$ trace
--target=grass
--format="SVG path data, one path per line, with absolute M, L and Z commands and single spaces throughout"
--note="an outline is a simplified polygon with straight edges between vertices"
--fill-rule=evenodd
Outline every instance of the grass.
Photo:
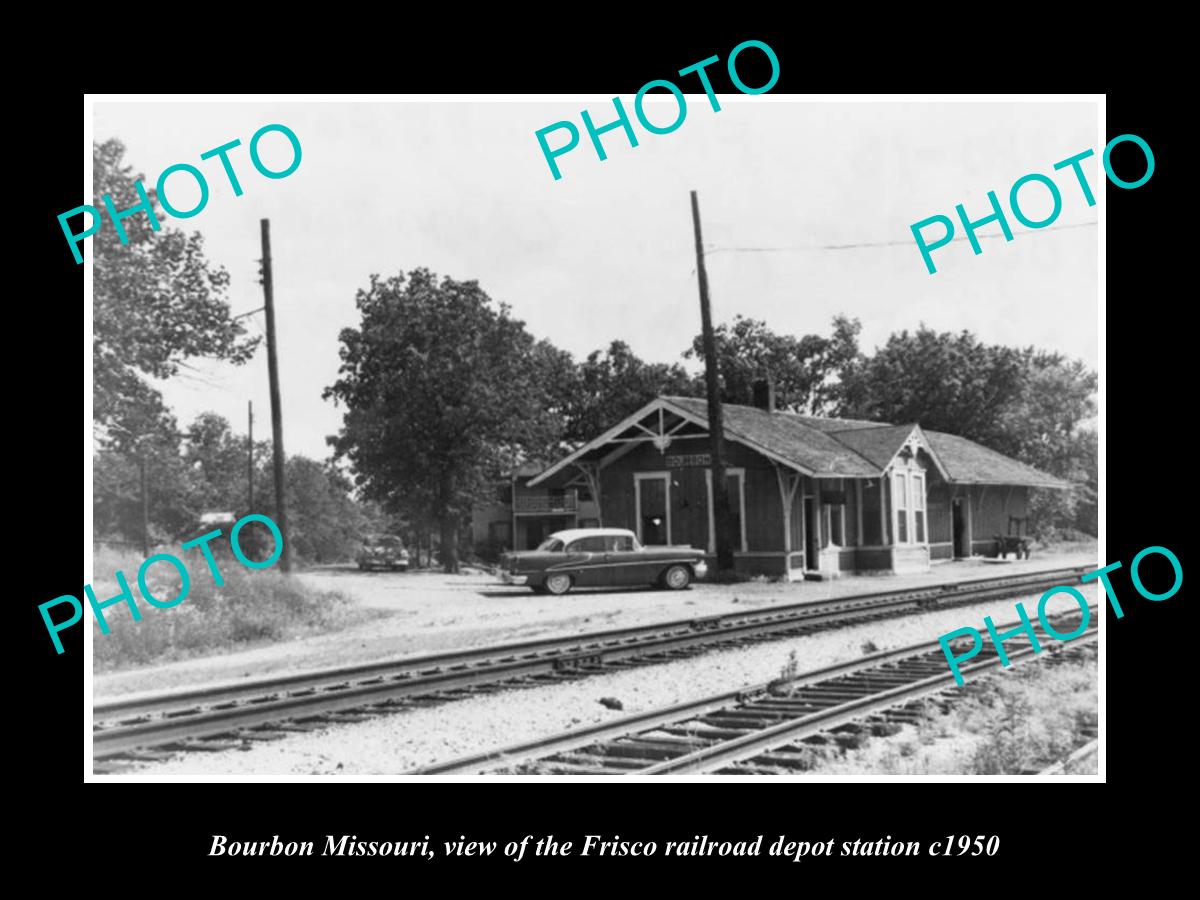
M 1084 649 L 1080 660 L 1018 664 L 1009 672 L 966 684 L 963 695 L 949 708 L 930 701 L 917 725 L 900 728 L 892 740 L 875 740 L 820 767 L 823 774 L 857 774 L 916 775 L 939 774 L 1018 774 L 1040 770 L 1062 759 L 1094 736 L 1098 714 L 1095 646 Z
M 93 620 L 94 671 L 102 672 L 233 651 L 346 627 L 384 614 L 360 608 L 342 593 L 314 590 L 274 569 L 252 570 L 219 553 L 216 560 L 225 585 L 217 588 L 198 550 L 160 549 L 183 560 L 190 576 L 190 592 L 179 605 L 165 609 L 154 607 L 142 597 L 135 580 L 141 559 L 122 551 L 102 547 L 95 553 L 93 589 L 99 602 L 119 594 L 114 572 L 123 571 L 142 615 L 141 621 L 134 621 L 127 605 L 123 602 L 104 609 L 111 633 L 103 635 L 84 598 L 85 618 Z M 154 596 L 165 601 L 178 595 L 181 579 L 169 563 L 158 563 L 147 571 L 147 585 Z

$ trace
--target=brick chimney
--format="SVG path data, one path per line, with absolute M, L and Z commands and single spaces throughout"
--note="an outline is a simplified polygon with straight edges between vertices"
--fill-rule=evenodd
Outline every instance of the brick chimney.
M 753 398 L 753 405 L 772 414 L 776 411 L 774 381 L 768 377 L 755 380 L 752 384 Z

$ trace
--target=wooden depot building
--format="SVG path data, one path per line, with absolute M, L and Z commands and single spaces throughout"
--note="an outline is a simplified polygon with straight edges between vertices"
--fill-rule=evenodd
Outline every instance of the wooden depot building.
M 736 537 L 735 558 L 739 572 L 825 579 L 847 573 L 924 571 L 933 561 L 995 554 L 998 536 L 1015 534 L 1025 521 L 1031 488 L 1065 489 L 1068 483 L 963 438 L 922 429 L 918 424 L 892 425 L 867 421 L 811 417 L 775 410 L 770 389 L 756 384 L 756 406 L 723 404 L 726 474 Z M 715 555 L 707 403 L 703 399 L 661 396 L 527 482 L 530 489 L 584 488 L 596 501 L 595 515 L 602 526 L 630 528 L 646 545 L 691 545 Z

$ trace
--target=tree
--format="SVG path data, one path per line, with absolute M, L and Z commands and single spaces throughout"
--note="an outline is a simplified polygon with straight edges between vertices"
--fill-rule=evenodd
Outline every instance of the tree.
M 228 420 L 212 412 L 200 413 L 185 433 L 186 446 L 182 455 L 191 477 L 191 507 L 207 512 L 234 512 L 242 514 L 249 512 L 248 460 L 249 449 L 247 436 L 234 435 Z M 271 445 L 269 441 L 255 442 L 256 467 L 254 482 L 256 499 L 274 497 L 270 471 Z
M 174 423 L 162 404 L 161 395 L 144 378 L 164 379 L 176 375 L 190 357 L 209 357 L 242 364 L 252 356 L 259 339 L 245 339 L 243 327 L 232 319 L 225 297 L 230 277 L 223 267 L 213 267 L 204 256 L 202 236 L 167 227 L 155 232 L 146 213 L 138 212 L 122 220 L 129 244 L 122 245 L 114 227 L 105 226 L 92 237 L 94 257 L 93 283 L 94 419 L 101 428 L 101 441 L 129 450 L 138 436 L 156 430 L 166 435 L 174 430 Z M 94 146 L 94 206 L 103 210 L 102 196 L 108 193 L 117 209 L 128 209 L 140 202 L 134 183 L 145 178 L 123 163 L 125 148 L 118 140 L 112 139 Z M 159 221 L 167 219 L 152 189 L 146 190 Z
M 191 507 L 190 474 L 179 454 L 178 436 L 160 434 L 152 432 L 131 444 L 128 450 L 99 446 L 93 456 L 93 530 L 96 535 L 137 544 L 142 538 L 143 518 L 141 469 L 145 467 L 146 501 L 149 515 L 148 530 L 151 544 L 174 538 L 194 524 L 199 511 Z
M 800 337 L 777 334 L 762 321 L 738 315 L 732 325 L 722 324 L 714 330 L 718 367 L 721 376 L 723 401 L 738 404 L 753 403 L 753 382 L 769 376 L 774 383 L 777 408 L 817 415 L 826 413 L 834 399 L 838 374 L 858 356 L 858 335 L 862 327 L 858 321 L 841 316 L 834 317 L 832 334 L 828 337 L 811 334 Z M 702 336 L 697 336 L 684 356 L 704 361 Z
M 613 341 L 605 352 L 594 351 L 578 366 L 564 399 L 565 440 L 576 445 L 590 440 L 618 423 L 658 395 L 680 395 L 703 396 L 702 384 L 699 391 L 685 370 L 677 364 L 646 363 L 635 355 L 624 341 Z
M 552 446 L 561 434 L 562 420 L 554 411 L 555 393 L 541 378 L 547 355 L 505 304 L 495 305 L 476 281 L 456 281 L 420 268 L 385 279 L 372 275 L 369 287 L 358 292 L 356 301 L 362 317 L 360 328 L 342 330 L 339 378 L 323 395 L 347 406 L 341 431 L 330 439 L 337 458 L 349 459 L 365 496 L 418 521 L 436 521 L 440 530 L 442 561 L 447 572 L 457 571 L 458 535 L 473 502 L 484 494 L 499 474 L 510 470 L 533 449 Z
M 1006 452 L 1075 484 L 1071 491 L 1040 491 L 1035 493 L 1030 511 L 1030 530 L 1045 536 L 1066 528 L 1098 535 L 1098 438 L 1096 430 L 1087 424 L 1094 416 L 1097 376 L 1080 361 L 1067 359 L 1060 354 L 1039 352 L 1031 348 L 1026 351 L 1027 368 L 1022 394 L 1005 413 L 1001 423 L 1006 433 Z
M 289 537 L 296 555 L 309 562 L 326 563 L 351 558 L 365 533 L 375 530 L 372 519 L 351 496 L 352 484 L 332 466 L 301 456 L 291 456 L 285 468 L 288 504 Z
M 938 333 L 924 326 L 917 331 L 896 333 L 871 356 L 861 356 L 847 367 L 839 390 L 839 416 L 897 423 L 919 422 L 923 427 L 966 437 L 1075 484 L 1073 491 L 1035 491 L 1030 508 L 1030 530 L 1046 537 L 1064 526 L 1096 534 L 1097 435 L 1087 422 L 1095 415 L 1096 374 L 1079 361 L 1032 348 L 1013 348 L 981 343 L 971 332 Z
M 918 422 L 928 428 L 957 434 L 1004 452 L 1011 452 L 1011 440 L 1003 420 L 1005 412 L 1023 396 L 1028 363 L 1025 351 L 996 345 L 985 345 L 967 330 L 957 334 L 936 332 L 922 325 L 914 334 L 906 330 L 892 335 L 886 344 L 869 357 L 862 356 L 845 367 L 837 394 L 837 416 L 898 423 Z

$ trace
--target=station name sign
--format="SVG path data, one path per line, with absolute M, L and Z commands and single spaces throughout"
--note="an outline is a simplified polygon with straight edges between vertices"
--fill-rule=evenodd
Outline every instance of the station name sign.
M 684 467 L 707 466 L 711 466 L 711 455 L 707 453 L 700 453 L 696 454 L 679 454 L 666 456 L 666 464 L 668 468 Z

